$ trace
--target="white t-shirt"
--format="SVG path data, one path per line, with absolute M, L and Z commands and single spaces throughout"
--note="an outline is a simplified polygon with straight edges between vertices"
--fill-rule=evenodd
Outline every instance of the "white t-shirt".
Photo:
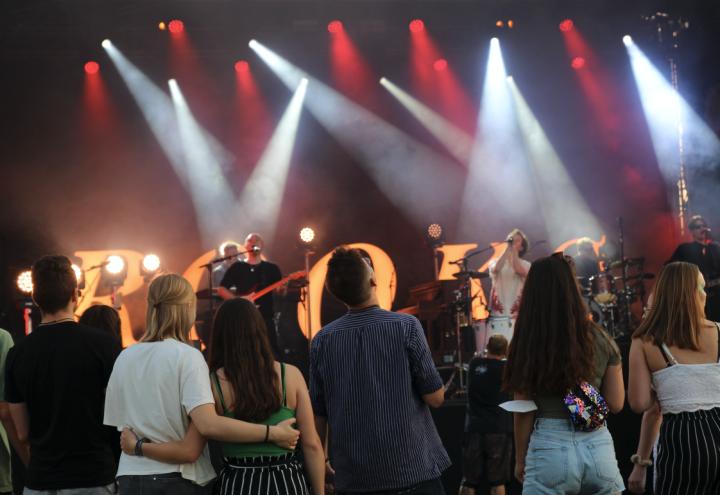
M 491 275 L 492 283 L 490 302 L 491 317 L 497 317 L 501 316 L 515 318 L 519 308 L 519 303 L 525 278 L 519 275 L 515 270 L 509 260 L 505 261 L 497 274 L 494 271 L 498 259 L 494 259 L 489 265 L 489 270 Z M 527 260 L 519 259 L 520 263 L 528 270 L 531 264 Z
M 173 339 L 167 339 L 161 342 L 137 343 L 124 350 L 116 360 L 107 388 L 104 415 L 104 423 L 121 429 L 126 426 L 131 427 L 139 437 L 145 437 L 154 442 L 176 441 L 184 438 L 189 422 L 188 413 L 197 407 L 206 404 L 214 404 L 207 365 L 202 355 L 197 349 Z M 145 457 L 121 455 L 117 476 L 157 474 L 180 472 L 182 477 L 202 485 L 216 477 L 211 463 L 207 446 L 195 463 L 176 465 L 163 463 Z

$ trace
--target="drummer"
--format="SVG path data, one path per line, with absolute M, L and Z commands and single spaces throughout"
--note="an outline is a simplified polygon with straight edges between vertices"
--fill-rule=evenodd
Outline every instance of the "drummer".
M 594 249 L 593 241 L 588 237 L 582 237 L 576 242 L 577 254 L 574 258 L 576 275 L 580 284 L 583 288 L 589 288 L 590 282 L 590 278 L 600 273 L 599 261 Z

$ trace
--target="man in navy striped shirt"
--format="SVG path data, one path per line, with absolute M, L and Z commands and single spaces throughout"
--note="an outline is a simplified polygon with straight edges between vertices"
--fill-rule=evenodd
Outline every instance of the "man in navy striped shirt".
M 340 493 L 410 493 L 414 495 L 445 494 L 439 476 L 451 464 L 434 425 L 428 406 L 439 407 L 444 401 L 443 383 L 434 365 L 421 325 L 415 317 L 383 310 L 378 306 L 375 277 L 371 266 L 359 250 L 339 247 L 334 252 L 328 264 L 326 283 L 328 290 L 349 308 L 347 314 L 324 327 L 313 340 L 311 349 L 310 390 L 318 430 L 323 441 L 328 433 L 332 468 L 335 472 L 335 488 Z

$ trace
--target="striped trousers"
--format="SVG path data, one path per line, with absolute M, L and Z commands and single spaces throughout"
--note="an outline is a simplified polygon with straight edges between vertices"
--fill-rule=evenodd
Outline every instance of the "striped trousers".
M 215 491 L 217 495 L 309 495 L 310 491 L 305 478 L 303 468 L 293 452 L 282 456 L 265 456 L 249 458 L 224 458 L 224 466 L 216 482 Z
M 720 493 L 720 407 L 715 409 L 664 415 L 657 446 L 655 491 L 655 495 L 708 495 Z

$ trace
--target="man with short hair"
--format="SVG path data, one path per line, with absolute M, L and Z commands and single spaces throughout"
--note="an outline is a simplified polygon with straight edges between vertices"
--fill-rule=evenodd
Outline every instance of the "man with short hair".
M 318 430 L 323 440 L 329 435 L 329 447 L 336 491 L 340 493 L 411 493 L 415 495 L 445 494 L 439 477 L 451 463 L 437 432 L 428 406 L 439 407 L 444 401 L 443 383 L 434 365 L 421 325 L 415 317 L 383 310 L 378 305 L 375 276 L 370 264 L 357 249 L 341 247 L 335 250 L 328 264 L 326 288 L 348 307 L 348 313 L 323 328 L 311 342 L 310 392 Z
M 279 266 L 263 259 L 264 241 L 258 233 L 251 233 L 246 238 L 244 247 L 246 252 L 244 260 L 235 262 L 230 266 L 222 279 L 218 288 L 218 295 L 224 299 L 251 294 L 269 286 L 283 278 Z M 266 324 L 268 337 L 276 359 L 280 359 L 280 351 L 278 345 L 278 338 L 274 318 L 275 314 L 273 293 L 272 292 L 254 300 Z
M 688 228 L 692 236 L 692 242 L 683 243 L 678 246 L 668 262 L 682 261 L 696 264 L 705 279 L 705 288 L 707 295 L 705 307 L 706 318 L 712 321 L 720 321 L 720 245 L 712 239 L 711 231 L 705 219 L 699 215 L 693 215 L 688 222 Z
M 90 495 L 114 493 L 114 479 L 117 468 L 110 442 L 117 441 L 102 424 L 105 390 L 114 362 L 121 349 L 118 341 L 107 333 L 76 323 L 74 315 L 78 297 L 77 280 L 69 259 L 63 256 L 45 256 L 35 263 L 32 269 L 33 299 L 41 311 L 42 321 L 31 334 L 8 352 L 6 365 L 5 394 L 20 440 L 30 442 L 30 460 L 26 476 L 25 494 Z
M 482 482 L 489 484 L 491 495 L 505 495 L 505 485 L 511 481 L 512 434 L 513 424 L 512 414 L 500 408 L 499 404 L 511 400 L 510 395 L 502 391 L 502 381 L 509 341 L 501 334 L 493 334 L 488 340 L 485 357 L 477 356 L 470 361 L 468 371 L 468 398 L 463 447 L 463 479 L 460 495 L 474 495 Z

